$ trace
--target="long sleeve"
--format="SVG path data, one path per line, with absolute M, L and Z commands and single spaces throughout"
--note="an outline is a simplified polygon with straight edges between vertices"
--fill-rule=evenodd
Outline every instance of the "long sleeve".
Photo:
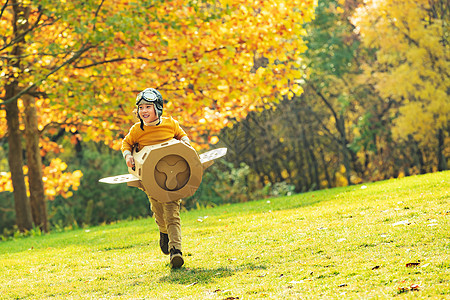
M 122 146 L 121 148 L 122 154 L 125 158 L 127 156 L 125 155 L 131 154 L 132 148 L 133 146 L 136 142 L 134 137 L 135 135 L 135 130 L 136 124 L 132 126 L 128 133 L 122 141 Z
M 183 130 L 179 124 L 179 122 L 175 120 L 173 120 L 175 128 L 174 129 L 175 132 L 174 137 L 179 140 L 182 140 L 183 137 L 187 137 L 187 135 L 185 131 Z

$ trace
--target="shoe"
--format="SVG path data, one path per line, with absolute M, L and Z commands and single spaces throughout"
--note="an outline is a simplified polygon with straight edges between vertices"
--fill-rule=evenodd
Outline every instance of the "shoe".
M 184 264 L 184 260 L 182 256 L 182 252 L 180 250 L 173 248 L 170 251 L 170 264 L 172 268 L 179 268 Z
M 169 239 L 168 234 L 160 232 L 160 242 L 159 240 L 161 250 L 165 255 L 169 255 L 169 251 L 168 247 Z

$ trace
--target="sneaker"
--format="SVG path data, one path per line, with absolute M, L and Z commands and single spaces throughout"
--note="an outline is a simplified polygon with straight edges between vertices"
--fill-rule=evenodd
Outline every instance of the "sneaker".
M 182 258 L 182 253 L 180 250 L 173 248 L 170 251 L 170 264 L 172 268 L 180 268 L 184 263 L 183 256 Z
M 165 255 L 169 255 L 169 251 L 168 247 L 169 239 L 168 234 L 160 232 L 160 242 L 159 240 L 161 250 Z

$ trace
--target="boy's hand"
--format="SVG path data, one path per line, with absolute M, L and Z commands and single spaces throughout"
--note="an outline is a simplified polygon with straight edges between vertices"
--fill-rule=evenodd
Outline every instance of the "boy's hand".
M 187 136 L 183 136 L 181 139 L 181 141 L 187 145 L 192 147 L 190 143 L 190 141 L 188 137 Z
M 134 157 L 133 156 L 129 154 L 129 155 L 126 156 L 126 163 L 128 167 L 133 168 L 135 167 Z

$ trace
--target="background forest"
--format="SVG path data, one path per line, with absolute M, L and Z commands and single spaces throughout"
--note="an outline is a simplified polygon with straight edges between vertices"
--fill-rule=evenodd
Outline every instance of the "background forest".
M 125 186 L 98 184 L 98 178 L 127 173 L 125 163 L 119 151 L 121 140 L 135 120 L 132 113 L 135 95 L 146 87 L 159 88 L 166 102 L 164 113 L 179 120 L 200 153 L 211 148 L 228 147 L 228 155 L 208 169 L 197 193 L 183 202 L 185 209 L 232 203 L 417 174 L 447 170 L 450 157 L 450 104 L 449 3 L 443 0 L 384 0 L 212 1 L 181 0 L 167 1 L 51 1 L 2 0 L 0 14 L 0 97 L 0 234 L 8 235 L 16 231 L 39 230 L 46 231 L 148 216 L 149 212 L 145 193 Z

